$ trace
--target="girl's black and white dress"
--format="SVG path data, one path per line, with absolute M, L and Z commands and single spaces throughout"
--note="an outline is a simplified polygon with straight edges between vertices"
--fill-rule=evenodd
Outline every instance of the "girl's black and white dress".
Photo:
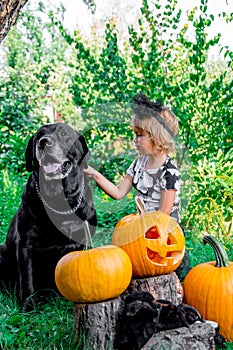
M 173 217 L 180 223 L 180 201 L 179 194 L 180 196 L 181 179 L 180 174 L 174 161 L 168 156 L 167 156 L 164 164 L 160 168 L 156 169 L 146 169 L 146 165 L 148 158 L 147 154 L 140 157 L 134 160 L 130 167 L 128 168 L 127 172 L 133 179 L 133 185 L 135 188 L 137 197 L 142 199 L 148 212 L 155 211 L 159 210 L 159 206 L 161 195 L 161 191 L 174 190 L 176 191 L 176 194 L 173 208 L 170 216 Z

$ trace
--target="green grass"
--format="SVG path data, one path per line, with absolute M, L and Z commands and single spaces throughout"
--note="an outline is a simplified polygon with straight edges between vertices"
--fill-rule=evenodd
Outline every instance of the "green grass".
M 1 325 L 0 330 L 0 343 L 1 349 L 44 350 L 54 349 L 65 350 L 78 349 L 75 345 L 75 337 L 73 325 L 73 304 L 70 302 L 62 298 L 55 298 L 45 303 L 37 305 L 37 309 L 32 312 L 22 313 L 21 309 L 17 303 L 15 296 L 6 292 L 0 294 L 0 321 Z
M 54 297 L 45 303 L 37 305 L 37 309 L 32 312 L 27 313 L 23 313 L 18 303 L 14 292 L 6 291 L 0 293 L 0 349 L 9 350 L 18 349 L 27 350 L 77 350 L 79 347 L 75 339 L 73 312 L 73 304 L 67 300 L 63 298 Z M 99 191 L 95 189 L 95 204 L 98 212 L 99 220 L 99 225 L 96 233 L 94 237 L 94 246 L 105 245 L 111 243 L 111 236 L 115 225 L 118 220 L 124 216 L 135 211 L 135 206 L 133 198 L 129 198 L 118 202 L 112 200 L 107 197 L 103 197 Z M 20 202 L 22 193 L 26 178 L 12 175 L 10 179 L 6 172 L 0 172 L 0 189 L 2 193 L 0 207 L 0 242 L 4 242 L 9 224 Z M 192 265 L 194 266 L 201 262 L 216 260 L 211 248 L 202 244 L 201 238 L 197 240 L 197 233 L 193 237 L 192 232 L 186 231 L 186 241 Z M 230 260 L 233 260 L 232 251 L 232 241 L 228 240 L 226 247 Z M 233 343 L 227 343 L 226 349 L 233 349 Z

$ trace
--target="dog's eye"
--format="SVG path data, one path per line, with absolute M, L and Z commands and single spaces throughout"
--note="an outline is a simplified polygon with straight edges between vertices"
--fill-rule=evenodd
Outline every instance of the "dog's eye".
M 64 131 L 63 131 L 59 134 L 63 137 L 67 135 L 68 134 Z

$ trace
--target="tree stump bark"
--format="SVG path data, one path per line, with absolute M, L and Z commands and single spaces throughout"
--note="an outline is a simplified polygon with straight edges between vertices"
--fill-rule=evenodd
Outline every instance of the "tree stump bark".
M 166 349 L 173 350 L 215 350 L 214 341 L 215 329 L 213 325 L 207 322 L 203 323 L 196 322 L 188 328 L 187 327 L 183 327 L 172 330 L 162 331 L 155 334 L 151 337 L 147 343 L 143 346 L 141 350 L 153 350 L 151 349 L 162 350 Z
M 155 299 L 165 299 L 171 301 L 173 304 L 178 305 L 182 303 L 183 297 L 183 288 L 175 272 L 165 275 L 161 275 L 153 277 L 140 279 L 132 279 L 130 284 L 125 293 L 127 295 L 133 291 L 137 290 L 140 291 L 146 291 L 152 294 Z
M 183 289 L 177 276 L 174 272 L 170 274 L 141 279 L 133 279 L 125 292 L 117 298 L 103 302 L 86 304 L 75 303 L 74 308 L 74 321 L 80 348 L 84 350 L 90 349 L 97 350 L 110 350 L 114 349 L 114 343 L 117 326 L 118 318 L 124 305 L 124 300 L 127 295 L 133 291 L 137 290 L 140 291 L 148 291 L 153 295 L 155 299 L 165 299 L 170 301 L 176 305 L 182 303 Z

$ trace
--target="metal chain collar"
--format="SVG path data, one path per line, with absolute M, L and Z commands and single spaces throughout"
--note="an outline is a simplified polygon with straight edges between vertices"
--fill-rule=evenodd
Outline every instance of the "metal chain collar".
M 72 209 L 70 209 L 66 211 L 59 211 L 51 207 L 45 200 L 41 195 L 40 192 L 37 182 L 35 182 L 36 191 L 38 196 L 44 205 L 53 212 L 59 214 L 64 215 L 68 215 L 73 213 L 80 207 L 81 203 L 84 193 L 84 179 L 83 177 L 80 192 L 77 201 L 77 205 Z

